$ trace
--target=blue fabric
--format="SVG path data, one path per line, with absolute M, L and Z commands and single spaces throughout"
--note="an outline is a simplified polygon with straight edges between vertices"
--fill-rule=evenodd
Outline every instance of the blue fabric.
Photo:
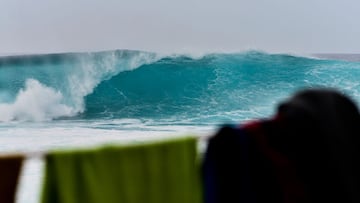
M 243 129 L 230 126 L 224 126 L 219 131 L 219 132 L 210 139 L 206 153 L 204 158 L 203 167 L 204 195 L 205 203 L 236 202 L 246 202 L 250 203 L 255 202 L 255 197 L 251 183 L 249 152 L 249 137 Z

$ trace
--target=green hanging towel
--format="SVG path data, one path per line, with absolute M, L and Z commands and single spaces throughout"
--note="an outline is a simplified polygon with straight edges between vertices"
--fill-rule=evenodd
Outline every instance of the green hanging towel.
M 201 196 L 200 177 L 197 159 L 196 139 L 192 137 L 180 138 L 155 142 L 124 146 L 108 146 L 96 149 L 68 151 L 58 151 L 50 153 L 46 156 L 46 168 L 42 196 L 42 203 L 201 203 Z

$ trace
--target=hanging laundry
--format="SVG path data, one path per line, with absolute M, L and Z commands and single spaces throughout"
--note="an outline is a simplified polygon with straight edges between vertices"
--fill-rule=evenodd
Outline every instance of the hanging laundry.
M 11 155 L 7 156 L 0 156 L 0 202 L 3 203 L 11 203 L 15 202 L 15 198 L 19 177 L 24 159 L 25 158 L 21 155 Z
M 46 171 L 42 199 L 42 203 L 78 203 L 82 202 L 91 203 L 183 203 L 201 203 L 200 171 L 197 158 L 196 139 L 191 137 L 189 138 L 180 138 L 149 143 L 138 144 L 125 146 L 108 146 L 97 149 L 66 151 L 58 151 L 50 153 L 46 156 Z

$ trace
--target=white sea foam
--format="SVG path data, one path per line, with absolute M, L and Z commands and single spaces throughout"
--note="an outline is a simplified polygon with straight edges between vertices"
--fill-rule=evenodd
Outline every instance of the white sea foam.
M 25 84 L 25 88 L 21 89 L 18 94 L 14 102 L 10 104 L 6 103 L 0 104 L 0 121 L 7 122 L 15 120 L 26 121 L 40 121 L 49 120 L 60 117 L 67 116 L 71 116 L 76 113 L 73 108 L 63 104 L 63 96 L 60 92 L 53 89 L 42 84 L 36 80 L 32 79 L 28 79 Z

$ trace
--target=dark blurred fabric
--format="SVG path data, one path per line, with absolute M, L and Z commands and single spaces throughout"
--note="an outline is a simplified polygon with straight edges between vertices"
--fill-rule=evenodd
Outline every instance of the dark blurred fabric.
M 19 175 L 21 171 L 23 160 L 24 162 L 24 157 L 20 155 L 15 155 L 17 156 L 1 156 L 0 159 L 0 203 L 11 203 L 15 202 L 15 196 L 16 190 L 18 183 Z
M 269 126 L 267 130 L 269 135 L 273 140 L 272 145 L 287 155 L 296 165 L 299 177 L 304 181 L 309 202 L 360 202 L 359 194 L 360 192 L 360 170 L 359 166 L 360 158 L 359 154 L 360 144 L 359 140 L 360 132 L 360 117 L 359 112 L 356 106 L 348 97 L 337 91 L 332 89 L 312 89 L 300 91 L 287 101 L 278 106 L 278 113 L 281 118 L 281 126 L 273 129 Z
M 206 203 L 234 202 L 360 202 L 359 194 L 360 190 L 359 144 L 360 126 L 360 116 L 356 105 L 346 96 L 333 89 L 311 89 L 300 91 L 279 105 L 277 112 L 273 117 L 242 124 L 238 126 L 229 126 L 221 128 L 210 140 L 204 160 L 203 168 Z

